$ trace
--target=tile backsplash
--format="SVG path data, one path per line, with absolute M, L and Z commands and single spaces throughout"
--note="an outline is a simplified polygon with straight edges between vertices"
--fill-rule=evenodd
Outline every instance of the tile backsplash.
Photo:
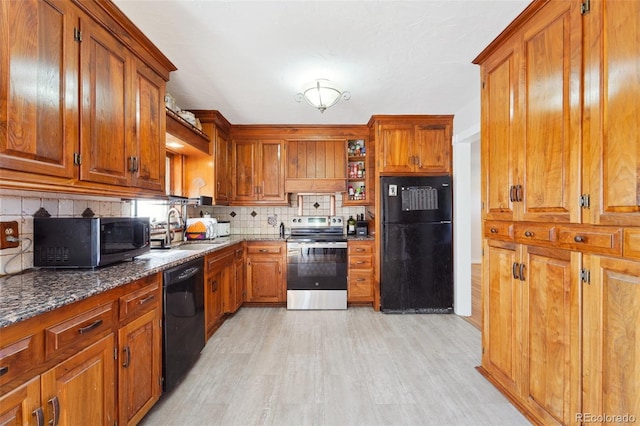
M 294 195 L 291 200 L 291 206 L 274 207 L 242 206 L 188 206 L 187 211 L 188 217 L 200 217 L 200 212 L 207 213 L 221 221 L 230 221 L 231 234 L 248 235 L 279 235 L 279 223 L 283 222 L 288 233 L 291 218 L 298 215 L 298 199 Z M 330 195 L 304 195 L 303 200 L 303 215 L 328 216 L 331 210 Z M 342 202 L 341 194 L 336 194 L 336 206 L 335 215 L 343 217 L 346 225 L 346 221 L 350 215 L 355 218 L 359 214 L 365 214 L 365 207 L 341 207 Z
M 131 216 L 131 202 L 111 197 L 99 197 L 52 193 L 4 190 L 0 191 L 0 221 L 18 221 L 19 236 L 22 240 L 19 247 L 0 250 L 0 275 L 16 273 L 33 267 L 33 214 L 43 207 L 52 217 L 66 217 L 81 216 L 85 209 L 90 208 L 96 215 L 105 217 L 126 216 Z
M 42 207 L 53 217 L 67 217 L 80 216 L 89 207 L 96 215 L 106 217 L 131 216 L 134 209 L 131 201 L 113 197 L 101 197 L 70 194 L 9 190 L 1 189 L 0 194 L 0 221 L 17 221 L 21 243 L 19 247 L 0 250 L 0 275 L 17 273 L 33 267 L 33 215 Z M 187 206 L 187 217 L 199 217 L 200 213 L 209 213 L 220 220 L 230 221 L 231 233 L 242 235 L 279 235 L 279 222 L 283 222 L 288 233 L 291 218 L 298 215 L 298 199 L 293 195 L 290 206 L 275 207 L 243 206 Z M 329 216 L 331 209 L 331 197 L 327 195 L 304 195 L 302 210 L 304 215 Z M 336 194 L 336 205 L 335 214 L 346 219 L 351 216 L 365 213 L 365 207 L 341 207 L 342 201 L 341 194 Z

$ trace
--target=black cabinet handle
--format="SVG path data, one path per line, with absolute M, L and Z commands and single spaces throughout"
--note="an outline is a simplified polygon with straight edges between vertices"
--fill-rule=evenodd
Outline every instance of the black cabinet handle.
M 127 346 L 125 346 L 123 350 L 124 354 L 124 358 L 122 366 L 125 368 L 128 368 L 130 364 L 130 348 Z
M 515 202 L 516 201 L 515 196 L 515 186 L 511 185 L 509 191 L 509 198 L 511 202 Z
M 103 321 L 102 319 L 98 319 L 93 323 L 85 327 L 83 327 L 78 330 L 80 334 L 83 334 L 89 332 L 98 327 L 101 325 L 102 325 Z
M 586 240 L 585 239 L 583 236 L 577 235 L 574 237 L 574 241 L 577 243 L 582 243 Z
M 515 190 L 516 197 L 516 201 L 520 202 L 523 201 L 522 188 L 523 190 L 522 185 L 519 184 L 515 186 L 516 192 Z
M 524 271 L 525 265 L 521 263 L 519 267 L 519 278 L 521 281 L 525 281 Z
M 533 237 L 534 235 L 535 234 L 531 231 L 525 231 L 525 234 L 524 232 L 525 237 Z
M 32 415 L 36 417 L 37 425 L 40 426 L 44 426 L 44 413 L 42 407 L 39 407 L 33 411 L 32 414 Z
M 213 280 L 211 283 L 211 289 L 212 293 L 217 291 L 218 287 L 218 283 L 217 280 Z
M 9 370 L 9 366 L 4 366 L 0 367 L 0 377 L 6 374 Z
M 519 279 L 518 272 L 518 263 L 516 263 L 514 262 L 512 266 L 512 274 L 514 279 Z
M 495 228 L 491 228 L 490 231 L 490 233 L 494 234 L 498 233 L 498 230 Z
M 52 426 L 56 426 L 59 424 L 60 410 L 59 400 L 58 400 L 57 396 L 52 397 L 48 402 L 52 405 L 52 409 L 53 419 L 48 423 L 52 425 Z

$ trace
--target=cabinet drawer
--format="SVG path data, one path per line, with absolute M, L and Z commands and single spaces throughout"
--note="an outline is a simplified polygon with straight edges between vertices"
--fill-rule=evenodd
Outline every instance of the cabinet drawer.
M 515 241 L 522 243 L 554 243 L 557 237 L 556 227 L 552 225 L 548 225 L 527 223 L 516 223 L 514 227 Z
M 251 244 L 247 246 L 247 254 L 283 254 L 284 249 L 284 245 L 257 245 Z
M 640 259 L 640 229 L 624 229 L 624 240 L 623 249 L 624 257 Z
M 158 280 L 144 287 L 120 297 L 119 300 L 119 317 L 120 321 L 134 318 L 145 312 L 157 307 L 160 302 L 161 297 L 159 292 L 160 284 Z
M 570 249 L 575 250 L 608 254 L 622 254 L 622 228 L 600 227 L 558 227 L 558 238 L 559 246 Z
M 373 280 L 371 272 L 359 271 L 349 271 L 348 288 L 348 300 L 353 301 L 373 301 Z
M 348 255 L 367 254 L 373 254 L 373 243 L 348 242 Z
M 22 374 L 27 372 L 36 365 L 39 360 L 38 355 L 41 351 L 41 344 L 42 340 L 30 335 L 10 344 L 3 346 L 0 350 L 0 385 L 7 383 Z
M 348 255 L 348 265 L 349 269 L 368 269 L 370 270 L 373 266 L 372 255 L 366 255 L 362 256 L 358 255 Z
M 114 301 L 90 310 L 84 313 L 52 326 L 45 329 L 45 349 L 46 359 L 49 359 L 68 349 L 73 348 L 73 352 L 78 351 L 92 343 L 109 334 L 113 330 L 114 312 Z
M 484 230 L 484 235 L 489 238 L 505 240 L 512 241 L 514 236 L 514 227 L 512 222 L 490 221 L 485 221 Z

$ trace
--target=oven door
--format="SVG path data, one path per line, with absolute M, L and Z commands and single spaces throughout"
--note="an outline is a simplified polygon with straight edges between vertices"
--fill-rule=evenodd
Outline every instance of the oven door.
M 287 242 L 287 309 L 347 309 L 347 242 Z

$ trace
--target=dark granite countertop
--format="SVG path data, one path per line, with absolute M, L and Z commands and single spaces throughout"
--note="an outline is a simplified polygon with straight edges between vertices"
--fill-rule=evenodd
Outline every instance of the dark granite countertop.
M 210 253 L 241 241 L 285 241 L 277 236 L 247 235 L 233 235 L 210 241 L 202 241 L 209 246 L 199 250 L 153 250 L 149 253 L 135 258 L 134 260 L 96 269 L 32 269 L 21 274 L 0 277 L 0 329 L 10 325 L 106 291 Z M 189 245 L 200 245 L 200 242 L 190 242 Z M 216 244 L 213 248 L 210 243 Z

